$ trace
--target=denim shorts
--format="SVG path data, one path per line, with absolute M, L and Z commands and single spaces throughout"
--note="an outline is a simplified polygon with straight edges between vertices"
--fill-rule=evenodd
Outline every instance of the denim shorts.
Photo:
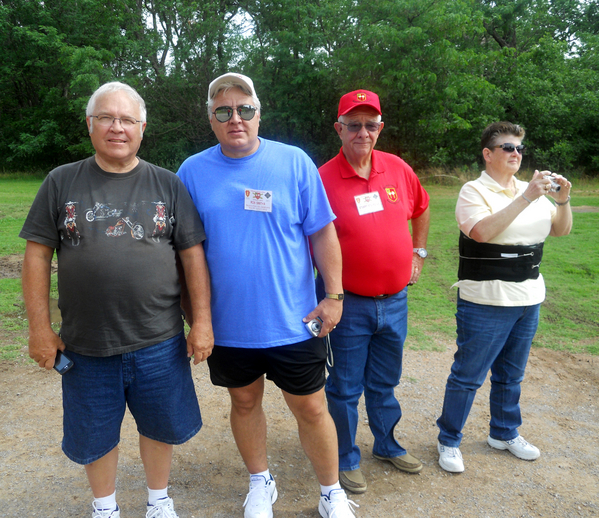
M 326 348 L 322 338 L 312 338 L 299 343 L 275 347 L 255 349 L 220 346 L 215 345 L 212 353 L 208 358 L 211 380 L 214 385 L 230 388 L 237 388 L 249 385 L 265 374 L 267 378 L 275 383 L 280 389 L 293 395 L 309 395 L 319 391 L 325 383 Z
M 118 445 L 122 421 L 127 405 L 134 418 L 140 434 L 156 441 L 173 445 L 186 442 L 200 430 L 202 423 L 199 406 L 192 377 L 184 333 L 182 332 L 168 340 L 130 353 L 105 357 L 90 357 L 68 351 L 68 355 L 75 364 L 62 378 L 64 416 L 62 448 L 67 457 L 79 464 L 88 464 L 103 457 Z

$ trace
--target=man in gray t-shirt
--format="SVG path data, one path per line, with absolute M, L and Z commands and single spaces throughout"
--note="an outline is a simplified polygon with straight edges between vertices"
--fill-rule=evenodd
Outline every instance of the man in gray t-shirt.
M 140 435 L 140 451 L 146 472 L 148 491 L 147 516 L 177 517 L 167 491 L 173 445 L 183 443 L 199 431 L 202 421 L 190 369 L 190 356 L 198 363 L 211 355 L 213 343 L 210 309 L 209 277 L 203 250 L 204 229 L 188 192 L 175 174 L 137 158 L 146 123 L 145 103 L 135 90 L 118 82 L 103 85 L 89 99 L 86 121 L 96 154 L 86 160 L 58 167 L 43 182 L 20 234 L 27 242 L 23 271 L 23 291 L 29 319 L 29 354 L 42 368 L 51 369 L 62 350 L 73 361 L 73 367 L 63 374 L 64 439 L 62 449 L 71 460 L 84 465 L 94 497 L 92 518 L 117 518 L 121 515 L 116 500 L 116 475 L 121 422 L 127 405 L 135 419 Z M 59 335 L 52 330 L 49 314 L 50 265 L 55 249 L 58 260 L 59 306 L 63 315 Z M 183 331 L 179 274 L 186 276 L 185 286 L 191 300 L 191 328 L 186 342 Z

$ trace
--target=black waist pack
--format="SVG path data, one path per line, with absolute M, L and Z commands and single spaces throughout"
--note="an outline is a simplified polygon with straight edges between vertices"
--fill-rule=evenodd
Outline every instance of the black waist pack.
M 476 281 L 497 280 L 516 282 L 521 282 L 525 280 L 538 278 L 543 251 L 543 243 L 531 245 L 502 245 L 476 242 L 460 231 L 459 246 L 459 260 L 458 279 L 463 280 L 467 279 Z

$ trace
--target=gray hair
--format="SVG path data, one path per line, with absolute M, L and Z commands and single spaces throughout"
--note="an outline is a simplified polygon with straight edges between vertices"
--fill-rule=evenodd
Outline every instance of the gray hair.
M 257 109 L 258 112 L 260 112 L 261 104 L 256 94 L 253 93 L 243 85 L 232 81 L 228 81 L 221 84 L 212 97 L 207 101 L 207 105 L 208 117 L 210 118 L 213 112 L 214 100 L 218 95 L 221 92 L 227 93 L 230 89 L 236 88 L 240 89 L 244 94 L 252 98 L 252 102 Z
M 86 110 L 86 116 L 88 117 L 93 114 L 98 99 L 104 95 L 110 93 L 121 91 L 125 92 L 131 99 L 139 105 L 141 122 L 146 122 L 147 111 L 145 103 L 142 97 L 130 86 L 124 83 L 118 82 L 109 82 L 101 86 L 93 93 L 88 102 Z M 93 130 L 93 117 L 90 120 L 90 134 Z M 143 137 L 143 128 L 140 124 L 140 130 Z

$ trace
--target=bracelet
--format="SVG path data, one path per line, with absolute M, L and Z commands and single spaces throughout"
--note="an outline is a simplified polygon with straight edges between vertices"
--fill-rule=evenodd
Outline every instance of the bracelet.
M 554 200 L 556 205 L 561 206 L 563 206 L 569 203 L 571 199 L 571 197 L 569 194 L 566 200 L 567 201 L 561 202 L 561 203 Z
M 524 194 L 522 194 L 521 197 L 530 204 L 533 202 L 527 198 L 526 198 Z

